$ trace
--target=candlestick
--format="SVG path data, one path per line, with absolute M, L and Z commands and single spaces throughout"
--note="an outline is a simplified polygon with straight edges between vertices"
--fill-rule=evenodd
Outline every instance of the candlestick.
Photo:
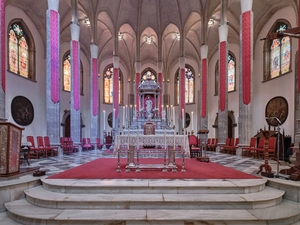
M 166 148 L 166 128 L 165 126 L 164 133 L 164 138 L 165 150 Z
M 125 107 L 123 105 L 123 126 L 125 126 Z
M 106 123 L 105 118 L 105 110 L 103 110 L 103 129 L 105 132 L 105 121 Z
M 192 130 L 193 132 L 193 110 L 191 113 L 191 120 Z
M 175 108 L 174 105 L 172 111 L 173 109 L 173 117 L 172 115 L 173 119 L 172 117 L 173 123 L 174 126 L 175 124 Z
M 184 129 L 185 128 L 184 124 L 185 120 L 184 122 L 185 115 L 184 114 L 184 109 L 182 109 L 182 128 Z
M 113 130 L 115 127 L 115 109 L 113 109 Z

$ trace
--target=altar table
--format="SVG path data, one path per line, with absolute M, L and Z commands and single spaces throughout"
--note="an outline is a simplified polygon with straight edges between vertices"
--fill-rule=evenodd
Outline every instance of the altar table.
M 164 163 L 155 168 L 162 168 L 162 172 L 167 172 L 167 169 L 172 169 L 173 173 L 177 171 L 177 167 L 175 163 L 175 152 L 181 151 L 182 157 L 182 172 L 185 172 L 184 163 L 184 158 L 189 156 L 189 146 L 188 137 L 185 135 L 138 135 L 134 136 L 126 135 L 117 135 L 115 141 L 114 150 L 118 155 L 118 165 L 117 172 L 121 172 L 120 169 L 120 148 L 127 149 L 127 160 L 126 171 L 128 172 L 132 169 L 136 169 L 137 172 L 140 172 L 140 169 L 152 169 L 156 167 L 153 165 L 148 167 L 139 163 L 139 154 L 142 148 L 147 148 L 147 146 L 152 146 L 157 151 L 161 151 L 164 155 Z M 166 157 L 168 157 L 168 162 L 166 162 Z M 134 161 L 136 156 L 136 162 Z

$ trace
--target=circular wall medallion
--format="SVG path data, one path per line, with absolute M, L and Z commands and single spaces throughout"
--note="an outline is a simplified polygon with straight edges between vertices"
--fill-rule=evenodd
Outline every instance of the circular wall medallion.
M 265 111 L 265 115 L 267 123 L 272 126 L 277 126 L 282 124 L 286 121 L 288 114 L 288 104 L 287 100 L 283 97 L 278 96 L 273 98 L 267 103 Z
M 191 120 L 189 113 L 185 113 L 185 128 L 189 127 Z
M 12 100 L 11 107 L 11 113 L 14 120 L 17 124 L 24 126 L 31 124 L 33 120 L 34 116 L 34 109 L 32 104 L 28 98 L 21 96 L 17 96 Z

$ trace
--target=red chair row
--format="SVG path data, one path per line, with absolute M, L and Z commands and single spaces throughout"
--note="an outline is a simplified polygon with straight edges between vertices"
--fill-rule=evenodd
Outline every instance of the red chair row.
M 216 148 L 218 144 L 218 139 L 216 138 L 208 138 L 207 141 L 206 147 L 208 151 L 216 151 Z
M 64 154 L 68 154 L 76 152 L 78 152 L 78 146 L 73 144 L 73 141 L 71 137 L 60 137 L 60 141 L 61 147 L 63 151 Z
M 256 137 L 252 137 L 250 140 L 250 145 L 247 147 L 243 147 L 242 150 L 242 155 L 250 157 L 260 158 L 264 158 L 264 148 L 265 140 L 262 136 L 259 140 L 257 147 L 256 146 L 257 139 Z M 271 137 L 269 138 L 268 149 L 268 153 L 270 158 L 274 159 L 275 157 L 276 146 L 277 138 L 275 137 Z
M 37 147 L 35 144 L 34 137 L 32 136 L 27 136 L 27 143 L 28 141 L 31 145 L 30 148 L 29 157 L 32 158 L 36 158 L 36 159 L 42 156 L 43 157 L 54 156 L 58 154 L 58 146 L 52 146 L 50 145 L 50 141 L 48 136 L 43 137 L 41 136 L 37 136 Z
M 231 154 L 235 155 L 236 154 L 236 150 L 238 146 L 239 142 L 239 138 L 226 138 L 226 140 L 225 145 L 220 147 L 220 152 Z

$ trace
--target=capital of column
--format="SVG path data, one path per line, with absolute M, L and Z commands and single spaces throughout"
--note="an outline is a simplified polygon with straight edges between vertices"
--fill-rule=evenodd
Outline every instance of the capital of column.
M 202 45 L 200 48 L 201 55 L 201 59 L 207 58 L 208 52 L 208 45 Z
M 96 58 L 97 60 L 98 50 L 98 46 L 96 44 L 92 43 L 93 44 L 90 44 L 91 58 Z
M 179 60 L 179 65 L 181 69 L 185 68 L 185 57 L 180 57 Z
M 119 68 L 119 57 L 117 56 L 113 56 L 113 67 L 115 68 Z
M 79 41 L 80 28 L 78 24 L 73 23 L 72 22 L 70 26 L 71 30 L 71 36 L 72 40 Z
M 253 10 L 252 9 L 253 0 L 241 0 L 241 12 L 243 13 L 249 11 Z
M 219 29 L 219 41 L 222 42 L 227 41 L 228 35 L 228 25 L 226 24 L 224 24 L 220 26 Z
M 49 10 L 53 10 L 58 12 L 59 4 L 59 0 L 48 0 L 48 8 Z
M 135 69 L 136 71 L 134 72 L 139 73 L 141 72 L 141 63 L 139 62 L 135 62 Z

